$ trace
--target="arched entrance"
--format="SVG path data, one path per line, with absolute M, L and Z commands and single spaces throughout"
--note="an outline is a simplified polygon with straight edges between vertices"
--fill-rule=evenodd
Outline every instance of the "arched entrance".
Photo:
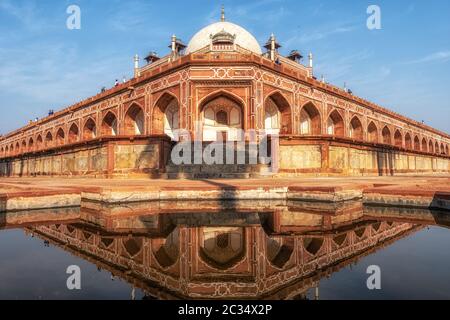
M 118 134 L 118 130 L 117 119 L 114 113 L 110 112 L 108 112 L 103 119 L 101 129 L 103 137 L 104 136 L 115 136 Z
M 124 124 L 125 128 L 125 134 L 128 135 L 143 135 L 145 132 L 145 128 L 144 113 L 142 109 L 139 105 L 135 104 L 133 104 L 127 111 L 125 118 Z
M 425 138 L 423 138 L 422 141 L 422 145 L 421 147 L 423 152 L 428 152 L 427 142 Z
M 180 128 L 179 109 L 179 105 L 177 99 L 173 96 L 171 94 L 165 93 L 160 98 L 156 104 L 153 111 L 152 120 L 152 134 L 165 134 L 174 139 L 176 131 Z
M 309 102 L 301 108 L 300 117 L 300 131 L 299 129 L 301 135 L 321 135 L 321 125 L 320 114 L 318 110 L 313 103 Z
M 227 95 L 223 94 L 210 99 L 203 103 L 200 116 L 203 124 L 203 141 L 216 141 L 220 135 L 221 140 L 238 141 L 242 138 L 240 134 L 243 127 L 243 109 L 240 103 L 235 99 Z
M 408 133 L 406 133 L 405 138 L 405 145 L 406 149 L 411 150 L 412 150 L 412 142 L 411 135 Z
M 354 116 L 350 123 L 350 137 L 353 139 L 359 140 L 363 140 L 363 133 L 362 124 L 358 117 Z
M 88 140 L 97 138 L 96 137 L 96 125 L 93 119 L 91 118 L 89 118 L 85 123 L 83 130 L 83 140 Z
M 382 136 L 384 145 L 385 144 L 391 144 L 392 141 L 391 136 L 391 132 L 387 126 L 385 126 L 382 131 Z
M 78 141 L 79 139 L 79 131 L 78 127 L 75 123 L 73 124 L 72 124 L 69 130 L 68 138 L 69 142 L 70 143 L 74 143 Z
M 336 136 L 343 137 L 345 133 L 344 132 L 344 122 L 342 117 L 338 111 L 334 110 L 329 116 L 327 122 L 327 134 Z
M 378 141 L 378 131 L 376 125 L 375 126 L 374 122 L 371 122 L 368 127 L 368 138 L 370 142 L 377 143 Z
M 418 137 L 416 136 L 415 135 L 414 142 L 414 150 L 416 151 L 420 151 L 420 141 Z
M 399 130 L 396 130 L 394 136 L 394 140 L 395 146 L 398 146 L 396 147 L 402 148 L 403 146 L 403 139 L 401 134 Z
M 245 255 L 246 251 L 245 234 L 245 229 L 238 227 L 219 227 L 215 228 L 205 227 L 200 230 L 199 239 L 200 249 L 199 247 L 200 258 L 210 266 L 216 269 L 223 270 L 231 268 L 241 261 Z
M 292 125 L 291 110 L 290 106 L 288 102 L 280 93 L 276 92 L 267 98 L 265 103 L 264 116 L 264 127 L 267 134 L 292 134 Z

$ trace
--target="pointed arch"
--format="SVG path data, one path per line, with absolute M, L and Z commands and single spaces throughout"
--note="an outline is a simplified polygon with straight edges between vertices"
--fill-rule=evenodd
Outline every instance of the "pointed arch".
M 155 241 L 151 243 L 151 250 L 158 264 L 162 267 L 167 268 L 173 265 L 179 258 L 179 244 L 180 240 L 179 235 L 179 229 L 175 228 L 169 235 L 167 238 L 161 241 Z
M 47 132 L 45 139 L 45 147 L 52 147 L 53 145 L 53 136 L 51 132 L 49 132 L 51 131 Z
M 449 152 L 449 147 L 447 144 L 445 147 L 445 153 L 446 155 L 450 155 Z
M 27 152 L 27 144 L 26 140 L 22 140 L 20 153 L 24 153 Z
M 65 133 L 63 129 L 61 128 L 60 127 L 57 131 L 56 136 L 56 145 L 61 146 L 59 145 L 64 145 L 65 141 Z
M 154 134 L 165 134 L 172 138 L 175 136 L 175 131 L 180 128 L 180 121 L 179 102 L 176 96 L 169 92 L 164 92 L 157 101 L 153 107 L 152 116 L 152 123 L 151 132 Z
M 15 150 L 15 154 L 20 154 L 21 152 L 20 146 L 19 142 L 16 142 Z
M 208 141 L 216 141 L 219 137 L 224 140 L 236 141 L 242 139 L 240 130 L 243 129 L 244 123 L 244 105 L 241 99 L 232 94 L 231 94 L 226 91 L 220 90 L 214 93 L 213 93 L 201 100 L 200 109 L 201 111 L 200 116 L 203 126 L 203 140 Z
M 413 148 L 412 140 L 411 135 L 410 133 L 406 133 L 405 138 L 405 148 L 409 150 L 412 150 Z
M 426 140 L 425 137 L 422 139 L 421 148 L 423 152 L 428 152 L 428 145 Z
M 435 149 L 434 150 L 436 154 L 440 154 L 440 149 L 439 144 L 436 140 L 435 145 Z
M 39 134 L 36 139 L 36 150 L 38 150 L 42 149 L 43 145 L 43 139 L 41 134 Z
M 276 133 L 287 134 L 292 134 L 292 114 L 291 107 L 287 99 L 282 93 L 277 90 L 266 97 L 264 105 L 264 125 L 266 130 L 272 130 Z
M 415 136 L 414 139 L 414 150 L 416 151 L 420 151 L 420 141 L 418 136 Z
M 446 153 L 445 148 L 443 143 L 441 143 L 440 148 L 441 154 L 445 155 Z
M 97 136 L 97 127 L 95 122 L 90 116 L 85 122 L 83 127 L 82 138 L 84 140 L 88 140 L 95 139 Z
M 322 238 L 304 238 L 303 241 L 303 246 L 306 251 L 307 252 L 311 255 L 314 256 L 319 252 L 322 247 L 324 243 L 324 239 Z
M 394 142 L 395 146 L 396 146 L 400 148 L 404 147 L 403 146 L 403 138 L 401 133 L 399 129 L 398 128 L 395 132 L 394 137 Z
M 118 126 L 117 117 L 114 112 L 110 111 L 109 110 L 103 118 L 101 128 L 101 134 L 104 136 L 116 136 L 118 133 Z
M 79 129 L 77 124 L 75 123 L 73 123 L 70 127 L 68 137 L 68 142 L 70 143 L 74 143 L 79 141 Z
M 321 120 L 320 113 L 317 107 L 311 102 L 307 102 L 301 109 L 300 114 L 300 128 L 299 132 L 303 135 L 321 135 Z
M 294 238 L 288 237 L 275 237 L 271 238 L 267 238 L 266 249 L 267 254 L 267 258 L 271 264 L 277 268 L 282 269 L 291 258 L 293 254 L 295 249 L 295 245 Z
M 14 144 L 11 144 L 10 147 L 10 154 L 11 156 L 15 154 Z
M 133 103 L 128 109 L 125 115 L 124 122 L 124 134 L 129 135 L 141 135 L 145 134 L 145 117 L 143 108 L 137 103 Z
M 245 228 L 239 227 L 227 228 L 229 227 L 212 228 L 204 227 L 200 233 L 199 250 L 199 255 L 203 262 L 216 269 L 223 270 L 230 269 L 244 259 L 246 252 Z
M 28 150 L 29 152 L 34 151 L 34 139 L 31 137 L 30 136 L 28 143 Z
M 430 153 L 434 153 L 434 145 L 431 139 L 430 138 L 428 145 L 428 152 Z
M 359 117 L 355 115 L 351 120 L 350 122 L 349 129 L 349 136 L 353 139 L 359 140 L 363 140 L 363 130 L 362 123 L 359 118 Z
M 372 120 L 369 124 L 368 129 L 368 138 L 369 142 L 378 143 L 378 129 L 374 122 Z
M 388 127 L 389 126 L 385 126 L 382 131 L 382 135 L 383 143 L 386 144 L 392 144 L 391 131 Z
M 334 109 L 329 115 L 327 121 L 327 134 L 342 137 L 345 137 L 344 122 L 343 118 L 338 110 Z
M 9 156 L 9 148 L 7 145 L 5 148 L 5 156 Z

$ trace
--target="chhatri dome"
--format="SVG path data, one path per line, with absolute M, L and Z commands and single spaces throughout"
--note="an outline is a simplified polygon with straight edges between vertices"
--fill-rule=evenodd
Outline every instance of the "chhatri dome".
M 225 21 L 224 10 L 222 7 L 222 14 L 221 21 L 209 25 L 202 29 L 193 36 L 189 42 L 185 52 L 187 54 L 195 52 L 211 44 L 211 38 L 215 35 L 221 33 L 227 33 L 234 36 L 234 43 L 239 46 L 243 48 L 251 51 L 257 54 L 262 54 L 261 48 L 258 42 L 252 34 L 240 26 L 230 22 Z

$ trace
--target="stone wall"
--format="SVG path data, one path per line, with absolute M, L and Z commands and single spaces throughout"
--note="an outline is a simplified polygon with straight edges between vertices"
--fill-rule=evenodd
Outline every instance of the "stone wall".
M 295 175 L 300 174 L 323 175 L 374 176 L 385 175 L 418 174 L 450 173 L 450 159 L 446 156 L 435 156 L 422 153 L 403 150 L 389 149 L 374 145 L 368 146 L 362 144 L 340 141 L 333 139 L 316 140 L 312 139 L 308 140 L 295 140 L 285 139 L 280 141 L 280 175 Z
M 131 141 L 127 139 L 118 139 L 100 140 L 87 144 L 58 149 L 43 153 L 33 153 L 17 158 L 1 159 L 0 164 L 0 176 L 5 177 L 40 176 L 90 176 L 94 177 L 142 175 L 157 174 L 164 170 L 170 145 L 169 139 L 162 137 L 156 138 L 142 138 Z

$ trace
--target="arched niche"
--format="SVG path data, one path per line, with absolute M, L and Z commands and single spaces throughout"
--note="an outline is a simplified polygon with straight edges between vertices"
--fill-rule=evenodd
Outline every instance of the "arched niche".
M 354 116 L 350 122 L 349 133 L 351 138 L 357 140 L 363 140 L 363 129 L 362 124 L 358 117 L 356 116 Z
M 412 150 L 413 149 L 411 135 L 408 133 L 406 133 L 405 138 L 405 148 L 409 150 Z
M 428 146 L 427 142 L 425 138 L 422 139 L 421 148 L 423 152 L 428 152 Z
M 386 144 L 392 144 L 391 132 L 389 128 L 386 126 L 385 126 L 382 131 L 382 135 L 383 143 Z
M 128 109 L 125 115 L 124 124 L 124 133 L 127 135 L 141 135 L 145 134 L 145 118 L 143 109 L 137 104 L 132 104 Z
M 234 97 L 224 93 L 225 94 L 220 94 L 206 100 L 202 103 L 200 116 L 203 126 L 203 141 L 215 141 L 219 139 L 231 141 L 237 141 L 241 140 L 241 129 L 243 129 L 243 107 L 240 101 L 239 101 Z
M 327 121 L 327 134 L 342 137 L 344 137 L 345 133 L 344 126 L 344 121 L 341 115 L 337 110 L 333 110 L 330 114 Z
M 74 143 L 79 141 L 79 129 L 78 127 L 74 122 L 70 127 L 69 131 L 68 138 L 69 143 Z
M 168 93 L 164 93 L 158 100 L 154 107 L 152 115 L 152 134 L 165 134 L 174 139 L 176 132 L 180 127 L 180 117 L 179 104 L 177 99 L 172 95 Z
M 118 135 L 118 124 L 116 115 L 113 112 L 109 111 L 104 117 L 102 122 L 101 131 L 103 136 L 114 136 Z
M 53 145 L 53 136 L 51 132 L 47 132 L 46 136 L 45 137 L 45 147 L 52 147 Z
M 205 227 L 201 229 L 200 236 L 200 250 L 199 250 L 201 259 L 207 264 L 213 268 L 223 270 L 231 268 L 241 261 L 245 255 L 246 251 L 245 240 L 245 229 L 240 227 Z
M 420 151 L 420 141 L 418 136 L 415 136 L 414 141 L 414 150 L 416 151 Z
M 395 146 L 399 147 L 400 148 L 404 147 L 403 146 L 403 138 L 401 133 L 400 130 L 396 130 L 394 136 L 394 142 Z
M 309 102 L 303 106 L 300 112 L 300 129 L 299 131 L 301 135 L 321 135 L 321 123 L 320 114 L 316 106 L 311 102 Z
M 374 122 L 370 122 L 369 126 L 368 127 L 368 138 L 369 142 L 376 143 L 378 143 L 378 130 Z
M 279 269 L 283 268 L 286 264 L 291 258 L 293 254 L 294 250 L 294 239 L 287 237 L 275 237 L 271 238 L 267 238 L 266 247 L 266 256 L 269 262 L 274 266 Z
M 292 134 L 292 117 L 291 108 L 289 103 L 281 93 L 277 92 L 272 94 L 266 99 L 264 107 L 264 126 L 266 133 L 271 134 Z
M 61 128 L 60 127 L 57 131 L 56 136 L 56 142 L 58 146 L 63 145 L 65 142 L 65 133 L 63 129 Z
M 40 133 L 37 137 L 36 142 L 36 149 L 38 150 L 42 149 L 43 145 L 43 139 L 41 134 Z
M 180 244 L 179 233 L 179 228 L 175 228 L 169 235 L 166 239 L 158 240 L 152 242 L 151 246 L 153 254 L 158 264 L 163 268 L 167 268 L 175 264 L 178 259 L 179 255 L 179 248 Z
M 97 135 L 97 127 L 95 122 L 92 118 L 88 118 L 85 123 L 83 129 L 83 140 L 88 140 L 95 139 Z

